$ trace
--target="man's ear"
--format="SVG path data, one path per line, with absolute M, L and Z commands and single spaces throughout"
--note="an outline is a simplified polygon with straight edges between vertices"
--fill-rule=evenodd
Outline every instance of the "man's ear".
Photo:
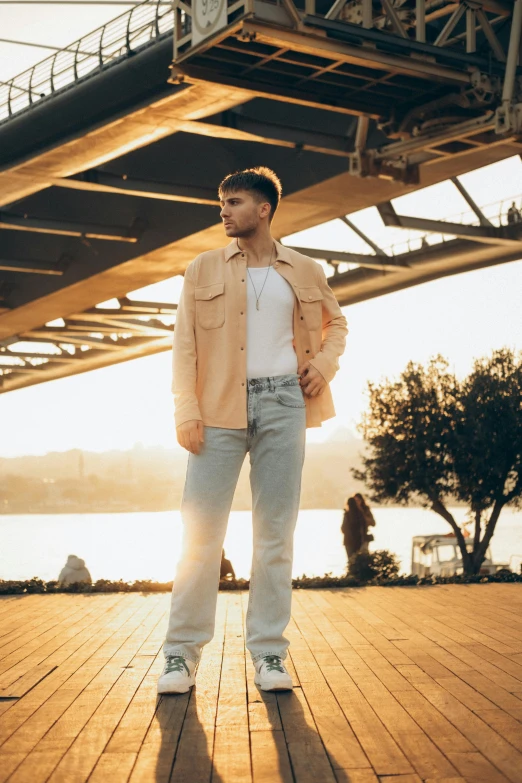
M 260 217 L 264 218 L 269 217 L 271 209 L 271 205 L 267 202 L 263 202 L 260 206 Z

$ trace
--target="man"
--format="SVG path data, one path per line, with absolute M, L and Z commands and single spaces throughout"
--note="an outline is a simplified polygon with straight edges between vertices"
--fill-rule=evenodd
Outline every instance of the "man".
M 507 222 L 511 225 L 520 222 L 522 218 L 520 212 L 516 206 L 516 203 L 513 201 L 507 212 Z
M 166 665 L 158 683 L 158 693 L 184 693 L 192 686 L 203 646 L 213 638 L 222 547 L 236 484 L 247 451 L 250 457 L 254 540 L 246 630 L 246 644 L 255 667 L 255 683 L 264 690 L 292 689 L 292 679 L 284 664 L 289 641 L 282 635 L 290 619 L 293 537 L 299 505 L 306 430 L 335 415 L 329 384 L 339 367 L 338 359 L 345 347 L 347 325 L 320 263 L 283 246 L 271 237 L 270 225 L 281 197 L 281 183 L 272 170 L 262 167 L 229 175 L 220 183 L 219 194 L 225 234 L 233 240 L 224 248 L 202 253 L 187 266 L 176 319 L 173 352 L 173 386 L 177 440 L 189 453 L 181 511 L 183 523 L 183 547 L 174 582 L 169 623 L 164 646 Z

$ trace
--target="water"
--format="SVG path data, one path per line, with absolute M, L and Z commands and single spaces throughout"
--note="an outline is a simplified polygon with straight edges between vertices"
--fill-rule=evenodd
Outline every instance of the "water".
M 45 580 L 56 579 L 69 554 L 75 554 L 85 559 L 94 580 L 101 578 L 130 581 L 137 579 L 168 581 L 173 578 L 181 541 L 181 519 L 177 512 L 52 515 L 30 515 L 0 516 L 0 579 L 26 579 L 37 576 Z M 345 571 L 346 558 L 339 529 L 343 513 L 335 510 L 300 510 L 295 539 L 294 577 L 305 575 L 341 574 Z M 377 524 L 372 530 L 375 536 L 372 549 L 390 549 L 401 559 L 401 572 L 409 572 L 412 535 L 450 532 L 450 526 L 432 512 L 420 509 L 382 508 L 373 510 Z M 231 513 L 225 545 L 226 555 L 231 559 L 238 577 L 249 577 L 251 550 L 251 511 L 237 511 Z M 507 562 L 513 554 L 517 571 L 522 554 L 522 512 L 503 510 L 492 545 L 494 562 Z M 452 509 L 457 521 L 465 521 L 465 508 Z

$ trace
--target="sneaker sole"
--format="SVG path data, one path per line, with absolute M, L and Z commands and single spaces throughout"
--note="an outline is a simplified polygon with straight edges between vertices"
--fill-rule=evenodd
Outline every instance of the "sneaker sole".
M 263 690 L 268 692 L 277 691 L 293 691 L 293 684 L 289 685 L 279 685 L 275 684 L 271 686 L 263 686 L 259 680 L 255 677 L 254 683 Z
M 164 685 L 158 684 L 157 689 L 158 695 L 178 694 L 182 694 L 187 692 L 193 687 L 195 683 L 193 682 L 185 687 L 180 686 L 176 686 L 172 684 L 167 683 Z

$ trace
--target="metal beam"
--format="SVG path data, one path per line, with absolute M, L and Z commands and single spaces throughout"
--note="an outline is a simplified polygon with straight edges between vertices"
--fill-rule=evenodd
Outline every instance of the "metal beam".
M 33 274 L 63 276 L 64 270 L 59 268 L 50 266 L 42 262 L 26 260 L 16 260 L 0 259 L 0 271 L 5 271 L 9 272 Z
M 341 216 L 340 219 L 353 231 L 370 247 L 372 248 L 377 255 L 381 256 L 385 256 L 387 255 L 384 250 L 375 243 L 360 229 L 346 216 Z
M 336 261 L 354 264 L 365 268 L 392 271 L 399 271 L 402 269 L 407 269 L 409 265 L 404 262 L 395 262 L 392 257 L 382 255 L 374 256 L 354 253 L 302 247 L 288 246 L 293 250 L 316 259 L 320 259 L 328 261 Z
M 337 19 L 344 6 L 346 5 L 347 0 L 334 0 L 333 4 L 325 15 L 325 19 Z
M 426 0 L 416 0 L 416 13 L 415 17 L 416 25 L 416 40 L 425 44 L 426 40 L 426 20 L 425 16 L 426 8 Z
M 282 5 L 290 18 L 294 27 L 299 28 L 301 24 L 301 17 L 299 13 L 292 0 L 281 0 Z
M 493 29 L 483 9 L 478 7 L 476 10 L 476 16 L 479 22 L 483 32 L 489 43 L 492 50 L 499 61 L 505 62 L 506 58 L 504 50 Z
M 434 41 L 434 46 L 443 46 L 445 42 L 462 17 L 466 12 L 467 7 L 464 3 L 457 6 L 453 13 L 440 33 Z
M 475 9 L 468 7 L 466 11 L 466 53 L 476 53 L 476 18 Z
M 173 184 L 130 178 L 107 173 L 95 169 L 80 178 L 58 178 L 52 177 L 48 179 L 49 184 L 61 188 L 93 192 L 102 192 L 153 199 L 215 206 L 219 206 L 219 202 L 213 190 L 194 186 L 180 186 Z M 199 123 L 189 123 L 194 126 Z
M 137 336 L 161 336 L 170 331 L 167 326 L 158 326 L 142 321 L 131 319 L 127 316 L 127 320 L 117 319 L 112 320 L 108 317 L 93 321 L 91 315 L 85 314 L 79 314 L 72 318 L 65 319 L 65 328 L 75 332 L 84 332 L 88 334 L 97 332 L 108 335 L 118 332 L 125 332 L 133 334 Z
M 384 11 L 390 22 L 393 28 L 397 34 L 404 38 L 408 38 L 408 35 L 396 11 L 394 6 L 392 4 L 391 0 L 381 0 Z
M 519 61 L 522 30 L 522 0 L 515 0 L 512 22 L 504 80 L 502 98 L 502 103 L 505 110 L 509 109 L 509 105 L 513 99 L 518 60 Z
M 485 215 L 459 180 L 458 177 L 451 177 L 451 181 L 455 186 L 471 208 L 478 218 L 481 225 L 484 226 L 494 226 Z
M 138 232 L 133 233 L 133 227 L 93 225 L 87 223 L 83 224 L 58 220 L 34 218 L 27 218 L 23 216 L 0 212 L 0 229 L 12 230 L 86 238 L 133 243 L 138 241 Z
M 98 338 L 94 337 L 88 333 L 84 335 L 80 333 L 71 333 L 66 329 L 62 329 L 55 327 L 42 327 L 25 333 L 22 339 L 31 338 L 40 338 L 48 342 L 56 341 L 73 345 L 88 345 L 92 348 L 99 349 L 105 351 L 118 351 L 122 345 L 112 340 L 107 340 L 104 338 Z
M 469 84 L 469 74 L 463 71 L 439 65 L 420 58 L 412 57 L 406 53 L 399 55 L 389 54 L 376 48 L 358 46 L 327 38 L 315 38 L 309 42 L 292 30 L 276 30 L 255 21 L 246 20 L 243 24 L 244 33 L 256 34 L 256 41 L 280 47 L 284 42 L 293 47 L 294 51 L 300 51 L 317 57 L 322 56 L 353 64 L 378 70 L 387 70 L 424 79 L 431 77 L 438 82 L 448 83 Z M 342 22 L 326 20 L 315 17 L 304 21 L 308 26 L 320 29 L 333 27 L 333 32 L 337 32 L 339 27 L 343 32 L 346 26 Z M 375 30 L 366 30 L 361 27 L 357 30 L 362 40 L 371 36 L 381 41 L 387 37 L 385 33 L 379 35 Z M 408 42 L 408 49 L 424 46 L 413 41 L 405 42 L 404 48 Z M 190 76 L 192 69 L 189 64 L 183 63 L 183 71 Z M 220 82 L 227 83 L 233 80 L 220 78 Z
M 31 42 L 19 41 L 10 39 L 0 38 L 0 43 L 4 43 L 28 47 L 44 49 L 57 52 L 68 52 L 74 54 L 81 54 L 82 56 L 91 57 L 93 56 L 92 52 L 77 51 L 76 49 L 70 49 L 67 47 L 58 47 Z
M 2 351 L 0 354 L 0 361 L 6 356 L 24 359 L 39 358 L 51 360 L 54 362 L 69 364 L 79 360 L 83 354 L 68 355 L 65 352 L 60 355 L 26 351 Z
M 518 247 L 522 253 L 522 241 L 514 235 L 510 235 L 509 229 L 503 226 L 499 227 L 491 226 L 475 226 L 401 215 L 396 213 L 391 203 L 387 202 L 378 206 L 379 213 L 385 225 L 431 233 L 439 233 L 445 235 L 451 235 L 483 244 L 489 244 L 514 248 Z

